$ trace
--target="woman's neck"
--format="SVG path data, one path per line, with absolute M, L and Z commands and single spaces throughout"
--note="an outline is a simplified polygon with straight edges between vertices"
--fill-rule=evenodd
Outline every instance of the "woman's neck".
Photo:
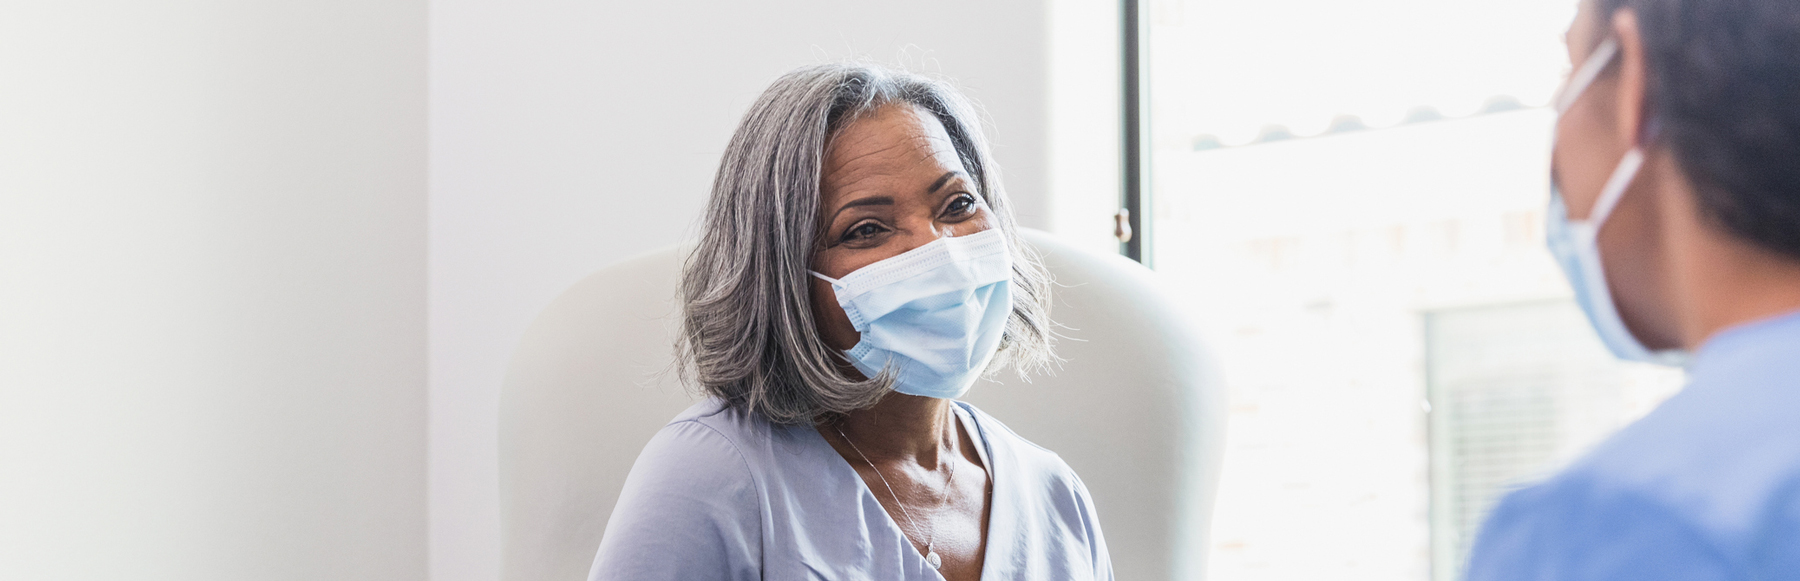
M 850 413 L 832 427 L 838 430 L 864 454 L 874 461 L 912 461 L 929 470 L 937 468 L 940 453 L 948 449 L 956 434 L 950 427 L 953 420 L 950 400 L 910 395 L 892 392 L 872 407 Z

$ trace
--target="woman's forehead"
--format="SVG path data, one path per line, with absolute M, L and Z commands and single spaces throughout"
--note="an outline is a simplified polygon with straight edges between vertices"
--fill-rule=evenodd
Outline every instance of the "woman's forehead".
M 827 152 L 822 180 L 828 185 L 845 183 L 878 175 L 909 174 L 915 172 L 928 172 L 935 174 L 963 169 L 953 142 L 939 119 L 915 106 L 903 104 L 885 106 L 852 122 L 834 137 Z

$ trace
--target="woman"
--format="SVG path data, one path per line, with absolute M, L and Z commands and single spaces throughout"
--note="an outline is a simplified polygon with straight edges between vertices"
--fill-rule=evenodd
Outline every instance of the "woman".
M 1067 465 L 968 404 L 954 401 L 988 370 L 1011 366 L 1024 374 L 1050 360 L 1049 281 L 1031 254 L 1019 244 L 994 165 L 970 105 L 943 83 L 862 65 L 828 65 L 794 71 L 775 82 L 748 112 L 723 155 L 700 241 L 685 270 L 682 356 L 687 374 L 709 398 L 678 416 L 649 443 L 631 471 L 590 574 L 593 579 L 1111 579 L 1111 566 L 1089 494 Z

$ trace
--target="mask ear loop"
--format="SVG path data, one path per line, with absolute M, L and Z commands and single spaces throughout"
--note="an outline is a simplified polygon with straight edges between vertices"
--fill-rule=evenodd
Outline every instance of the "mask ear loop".
M 1622 199 L 1624 194 L 1644 164 L 1646 157 L 1642 147 L 1635 147 L 1626 153 L 1604 186 L 1602 192 L 1602 197 L 1597 201 L 1587 221 L 1595 226 L 1596 231 L 1606 220 Z
M 1617 40 L 1610 37 L 1599 45 L 1585 62 L 1568 80 L 1562 89 L 1558 91 L 1556 102 L 1556 111 L 1559 116 L 1567 111 L 1619 54 L 1619 45 Z
M 1598 45 L 1582 65 L 1568 80 L 1556 97 L 1556 112 L 1559 118 L 1573 106 L 1599 76 L 1610 66 L 1620 53 L 1620 46 L 1616 38 L 1610 37 Z M 1635 147 L 1626 154 L 1601 190 L 1601 195 L 1585 221 L 1595 225 L 1596 231 L 1618 204 L 1630 183 L 1644 163 L 1644 155 L 1641 147 Z
M 834 279 L 824 275 L 816 271 L 808 270 L 809 274 L 827 282 L 835 288 L 840 288 L 844 286 L 840 279 Z

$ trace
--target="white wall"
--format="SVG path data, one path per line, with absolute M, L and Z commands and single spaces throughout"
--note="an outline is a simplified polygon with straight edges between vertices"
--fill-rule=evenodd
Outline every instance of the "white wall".
M 329 0 L 301 2 L 8 0 L 0 10 L 0 579 L 169 579 L 416 580 L 425 578 L 425 1 Z
M 1047 48 L 1049 67 L 1047 142 L 1049 159 L 1050 204 L 1047 228 L 1065 241 L 1091 251 L 1105 253 L 1119 252 L 1114 217 L 1121 204 L 1121 23 L 1121 3 L 1090 0 L 1049 0 L 1050 37 Z
M 992 116 L 997 154 L 1026 226 L 1049 226 L 1047 3 L 1041 0 L 866 2 L 786 0 L 751 3 L 681 0 L 646 2 L 433 0 L 431 18 L 431 414 L 432 576 L 435 581 L 491 581 L 497 572 L 496 409 L 504 365 L 531 317 L 574 281 L 603 265 L 687 238 L 707 195 L 715 164 L 740 114 L 771 80 L 797 66 L 857 55 L 946 75 L 961 84 Z

